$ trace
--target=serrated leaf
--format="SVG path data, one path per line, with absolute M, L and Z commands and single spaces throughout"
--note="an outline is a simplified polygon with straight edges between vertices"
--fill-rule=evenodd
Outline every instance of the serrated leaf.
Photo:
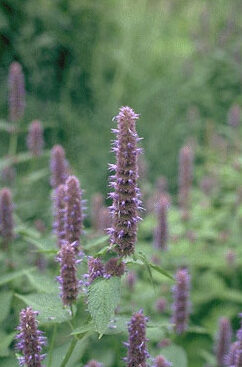
M 23 301 L 26 305 L 31 306 L 34 310 L 39 312 L 38 319 L 42 324 L 51 323 L 59 323 L 64 322 L 71 319 L 71 314 L 69 309 L 63 308 L 60 297 L 56 294 L 46 294 L 35 294 L 25 295 L 15 294 L 16 297 Z
M 0 303 L 0 322 L 1 322 L 8 316 L 11 304 L 11 302 L 13 294 L 11 291 L 3 291 L 1 292 Z
M 32 286 L 37 290 L 44 293 L 51 293 L 58 294 L 58 287 L 57 282 L 48 276 L 44 274 L 33 272 L 31 273 L 27 273 L 26 275 Z
M 16 279 L 21 277 L 21 276 L 25 275 L 30 272 L 34 270 L 34 268 L 28 268 L 30 269 L 22 270 L 18 271 L 7 274 L 1 277 L 0 278 L 0 286 L 8 283 Z
M 102 336 L 106 330 L 111 319 L 114 315 L 114 312 L 119 302 L 120 298 L 120 278 L 116 277 L 112 277 L 108 279 L 97 279 L 90 285 L 88 293 L 88 309 L 93 319 L 98 333 Z
M 24 240 L 27 241 L 34 246 L 39 250 L 38 252 L 50 254 L 56 254 L 58 250 L 56 248 L 52 243 L 45 240 L 40 242 L 40 241 L 34 238 L 32 238 L 26 235 L 23 235 Z

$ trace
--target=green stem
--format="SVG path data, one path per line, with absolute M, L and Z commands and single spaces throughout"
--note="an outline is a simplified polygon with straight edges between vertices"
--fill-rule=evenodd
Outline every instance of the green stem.
M 53 352 L 53 350 L 55 342 L 57 328 L 57 324 L 54 324 L 53 332 L 50 346 L 48 354 L 48 362 L 47 367 L 51 367 Z
M 8 151 L 9 156 L 15 156 L 17 151 L 17 144 L 18 136 L 16 131 L 14 131 L 10 134 L 9 149 L 9 153 Z
M 70 344 L 69 349 L 68 349 L 63 361 L 64 362 L 62 362 L 60 367 L 65 367 L 71 356 L 78 341 L 78 338 L 73 338 Z

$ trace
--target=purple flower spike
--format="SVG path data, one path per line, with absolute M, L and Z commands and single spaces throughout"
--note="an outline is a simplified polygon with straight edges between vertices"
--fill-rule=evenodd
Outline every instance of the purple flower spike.
M 99 230 L 99 223 L 100 215 L 100 211 L 103 206 L 104 200 L 103 195 L 100 193 L 96 193 L 92 196 L 91 201 L 91 216 L 92 226 L 95 230 Z
M 7 166 L 2 169 L 1 174 L 2 181 L 7 185 L 11 185 L 14 181 L 16 176 L 16 171 L 14 167 L 12 166 Z
M 67 243 L 63 243 L 58 255 L 57 259 L 60 263 L 61 270 L 60 271 L 60 275 L 57 279 L 60 284 L 61 293 L 62 301 L 65 306 L 69 305 L 70 307 L 76 300 L 78 295 L 78 291 L 79 285 L 77 277 L 77 269 L 76 265 L 78 260 L 76 258 L 75 247 L 71 243 L 65 242 Z
M 115 276 L 120 277 L 124 274 L 125 270 L 125 264 L 120 260 L 122 259 L 116 258 L 110 258 L 108 262 L 106 263 L 105 268 L 105 273 L 109 276 Z
M 235 367 L 242 367 L 242 321 L 241 319 L 241 324 L 240 328 L 237 333 L 237 341 L 238 345 L 237 349 L 235 353 Z M 239 315 L 242 320 L 242 313 Z
M 116 172 L 111 178 L 113 180 L 109 185 L 115 189 L 109 196 L 113 199 L 113 203 L 111 207 L 112 223 L 112 228 L 109 230 L 111 242 L 119 256 L 127 256 L 133 254 L 135 250 L 136 237 L 137 231 L 137 224 L 140 219 L 138 215 L 138 210 L 141 209 L 140 193 L 137 184 L 138 173 L 137 160 L 140 150 L 137 146 L 138 141 L 140 140 L 136 132 L 136 120 L 138 119 L 138 115 L 129 107 L 122 107 L 119 113 L 116 117 L 118 128 L 112 131 L 117 134 L 117 139 L 114 143 L 113 150 L 116 154 L 116 165 L 110 165 L 110 169 Z
M 88 266 L 89 284 L 91 284 L 96 278 L 100 277 L 103 277 L 105 273 L 104 270 L 104 266 L 101 260 L 98 258 L 89 257 L 88 262 Z
M 44 144 L 43 135 L 43 130 L 42 123 L 39 121 L 35 120 L 30 124 L 27 139 L 27 145 L 30 152 L 35 156 L 40 156 L 42 152 Z
M 135 286 L 136 280 L 136 275 L 133 271 L 129 271 L 131 272 L 128 272 L 126 279 L 126 283 L 130 291 L 133 291 Z
M 189 146 L 185 146 L 180 150 L 179 157 L 179 203 L 184 215 L 188 215 L 189 205 L 189 199 L 190 191 L 192 183 L 193 175 L 193 152 L 191 147 Z
M 164 298 L 159 298 L 156 302 L 155 306 L 156 310 L 160 313 L 163 313 L 165 311 L 167 304 L 166 299 Z
M 65 152 L 62 146 L 58 145 L 56 145 L 52 148 L 51 153 L 50 167 L 51 173 L 51 184 L 53 188 L 57 188 L 60 184 L 64 184 L 68 176 L 68 164 L 65 156 Z
M 143 311 L 141 310 L 138 312 L 134 313 L 128 325 L 129 336 L 129 340 L 127 344 L 128 350 L 128 354 L 126 359 L 125 357 L 126 365 L 128 367 L 147 367 L 146 361 L 149 356 L 147 349 L 146 325 L 148 319 L 143 315 Z
M 169 204 L 168 198 L 167 195 L 163 194 L 159 199 L 157 205 L 157 217 L 158 223 L 154 233 L 154 244 L 155 248 L 161 249 L 163 250 L 167 250 L 168 231 L 167 212 Z
M 83 220 L 82 205 L 81 199 L 82 195 L 78 179 L 74 176 L 69 176 L 66 182 L 65 187 L 65 201 L 66 205 L 65 214 L 65 238 L 67 242 L 71 243 L 75 243 L 76 249 L 77 251 L 80 243 L 80 237 L 82 233 Z
M 190 277 L 188 273 L 187 269 L 179 269 L 176 274 L 176 284 L 173 288 L 173 295 L 174 299 L 173 308 L 173 314 L 172 321 L 174 325 L 175 332 L 178 334 L 182 334 L 187 328 L 188 320 L 190 309 L 189 293 L 190 283 Z
M 41 362 L 45 358 L 45 354 L 41 354 L 42 349 L 43 345 L 46 345 L 46 339 L 43 335 L 42 331 L 38 330 L 38 323 L 36 319 L 36 315 L 38 315 L 38 312 L 34 311 L 29 307 L 28 307 L 20 312 L 20 324 L 18 328 L 19 333 L 16 337 L 17 341 L 17 347 L 23 355 L 22 357 L 19 357 L 19 362 L 20 366 L 35 367 L 41 367 L 43 366 Z
M 55 217 L 54 225 L 54 230 L 57 236 L 58 241 L 57 242 L 59 247 L 61 247 L 64 242 L 65 238 L 65 186 L 63 185 L 59 185 L 54 192 L 53 196 L 54 208 L 54 219 Z
M 230 109 L 228 113 L 228 125 L 232 126 L 234 128 L 238 127 L 240 122 L 240 106 L 236 104 L 234 104 Z
M 234 342 L 230 347 L 229 352 L 225 357 L 224 363 L 225 361 L 225 366 L 232 367 L 230 366 L 235 366 L 235 359 L 236 353 L 238 349 L 239 344 L 238 342 Z
M 225 358 L 229 350 L 230 342 L 231 344 L 232 331 L 230 321 L 226 318 L 221 318 L 219 321 L 219 329 L 217 339 L 216 351 L 216 355 L 217 363 L 219 367 L 225 366 Z
M 92 361 L 89 361 L 89 363 L 83 367 L 100 367 L 104 366 L 100 363 L 94 360 L 90 360 Z
M 7 188 L 3 188 L 0 192 L 0 223 L 1 235 L 3 239 L 3 244 L 6 249 L 8 245 L 11 241 L 12 241 L 14 237 L 14 233 L 13 228 L 14 227 L 13 220 L 13 209 L 12 196 L 11 191 Z
M 21 65 L 17 62 L 13 62 L 10 66 L 9 73 L 9 78 L 8 82 L 9 88 L 9 118 L 11 122 L 15 122 L 22 118 L 24 114 L 25 104 L 25 83 Z
M 172 364 L 166 360 L 163 356 L 160 355 L 156 357 L 154 363 L 152 367 L 168 367 L 172 366 Z

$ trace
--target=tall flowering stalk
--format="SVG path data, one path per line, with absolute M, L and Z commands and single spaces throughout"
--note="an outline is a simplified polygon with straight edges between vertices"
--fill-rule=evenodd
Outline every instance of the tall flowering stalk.
M 236 104 L 234 104 L 230 109 L 228 113 L 228 125 L 232 126 L 234 128 L 238 127 L 240 122 L 240 106 Z
M 57 277 L 58 282 L 60 283 L 61 295 L 62 301 L 65 306 L 71 306 L 76 300 L 78 295 L 79 283 L 77 277 L 77 264 L 78 260 L 76 259 L 75 248 L 71 243 L 65 242 L 62 246 L 58 254 L 57 260 L 59 261 L 60 265 L 60 276 Z
M 239 343 L 237 342 L 233 342 L 235 343 L 232 343 L 229 349 L 229 351 L 227 355 L 225 357 L 225 365 L 229 367 L 235 366 L 235 360 L 237 349 L 238 351 Z
M 91 214 L 92 226 L 95 230 L 99 230 L 100 211 L 103 206 L 104 202 L 104 199 L 102 194 L 100 193 L 96 193 L 92 196 L 91 205 Z
M 141 149 L 136 147 L 140 139 L 136 132 L 136 120 L 138 119 L 138 115 L 129 107 L 122 107 L 119 113 L 116 117 L 118 127 L 112 131 L 117 135 L 117 139 L 114 143 L 113 150 L 116 155 L 116 164 L 111 164 L 110 169 L 116 172 L 111 178 L 113 180 L 110 185 L 114 188 L 114 192 L 110 193 L 113 203 L 111 207 L 112 223 L 112 228 L 109 229 L 111 243 L 113 244 L 116 252 L 121 256 L 127 256 L 133 254 L 135 250 L 136 237 L 137 233 L 137 224 L 140 219 L 138 212 L 141 208 L 140 193 L 137 184 L 138 172 L 137 163 L 137 159 Z
M 176 283 L 173 288 L 173 292 L 174 302 L 172 307 L 173 313 L 172 321 L 174 325 L 175 332 L 178 334 L 182 334 L 187 328 L 190 309 L 189 293 L 190 285 L 190 277 L 188 273 L 187 269 L 179 269 L 176 274 Z
M 188 215 L 189 205 L 189 199 L 192 182 L 193 176 L 193 152 L 191 147 L 189 146 L 185 146 L 181 148 L 179 155 L 179 203 L 184 215 Z
M 51 153 L 50 167 L 51 173 L 51 181 L 50 181 L 53 188 L 57 188 L 60 184 L 64 184 L 68 176 L 68 165 L 63 147 L 60 145 L 56 145 L 52 148 Z
M 8 88 L 9 86 L 9 118 L 11 122 L 15 122 L 22 118 L 24 114 L 25 104 L 25 85 L 24 76 L 21 65 L 17 62 L 13 62 L 10 66 L 9 71 Z
M 216 354 L 217 363 L 219 367 L 225 366 L 225 358 L 229 350 L 230 342 L 231 344 L 232 331 L 230 321 L 226 318 L 221 318 L 219 321 L 219 329 L 217 337 Z
M 158 221 L 157 226 L 154 233 L 154 244 L 155 248 L 158 248 L 163 250 L 167 250 L 168 232 L 167 209 L 168 210 L 169 203 L 167 195 L 163 194 L 159 199 L 157 203 L 156 209 L 157 213 L 157 219 Z
M 241 323 L 240 328 L 237 333 L 237 342 L 238 344 L 237 349 L 235 353 L 235 367 L 242 367 L 242 313 L 239 315 L 241 319 Z
M 128 348 L 128 353 L 126 358 L 124 359 L 127 367 L 147 367 L 146 361 L 149 356 L 147 349 L 146 326 L 148 318 L 144 316 L 142 309 L 132 315 L 132 317 L 128 325 L 129 338 L 128 343 L 124 343 Z
M 9 166 L 4 167 L 1 171 L 1 178 L 4 183 L 9 186 L 10 185 L 14 182 L 16 175 L 16 171 L 14 167 L 9 165 Z
M 42 152 L 44 144 L 43 133 L 43 129 L 42 124 L 40 121 L 36 120 L 30 124 L 27 139 L 27 146 L 32 155 L 36 156 L 40 156 Z
M 83 221 L 82 204 L 81 197 L 82 199 L 82 192 L 80 188 L 79 180 L 74 176 L 69 176 L 66 182 L 65 187 L 65 201 L 66 205 L 65 212 L 65 238 L 67 242 L 71 243 L 75 243 L 76 250 L 78 249 L 80 242 L 80 236 L 82 232 Z
M 46 339 L 43 335 L 42 331 L 38 330 L 38 323 L 36 319 L 38 312 L 34 311 L 29 307 L 28 307 L 20 312 L 20 324 L 17 328 L 19 332 L 16 337 L 17 341 L 17 347 L 24 356 L 19 357 L 19 362 L 20 366 L 35 367 L 42 367 L 42 361 L 45 357 L 45 354 L 42 354 L 42 348 L 46 343 Z
M 165 359 L 162 355 L 160 355 L 156 357 L 154 361 L 154 363 L 152 367 L 170 367 L 173 365 Z
M 65 238 L 65 186 L 61 184 L 55 190 L 53 195 L 54 211 L 54 219 L 55 217 L 54 225 L 54 229 L 55 233 L 56 233 L 58 246 L 61 247 L 64 242 Z
M 127 275 L 126 280 L 127 287 L 128 287 L 130 291 L 133 291 L 136 283 L 136 275 L 133 271 L 129 271 Z
M 3 240 L 3 244 L 4 248 L 7 248 L 8 244 L 13 240 L 14 236 L 14 232 L 13 213 L 13 207 L 12 196 L 11 191 L 7 188 L 3 188 L 0 192 L 0 223 L 1 235 Z

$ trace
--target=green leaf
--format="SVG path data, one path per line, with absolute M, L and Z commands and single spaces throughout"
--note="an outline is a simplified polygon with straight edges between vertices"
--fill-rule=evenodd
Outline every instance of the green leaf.
M 18 271 L 7 274 L 1 277 L 0 278 L 0 286 L 8 283 L 18 278 L 19 278 L 24 275 L 28 275 L 26 274 L 34 270 L 34 268 L 28 268 L 30 269 L 22 270 Z
M 168 278 L 172 280 L 174 280 L 174 278 L 166 270 L 159 266 L 154 264 L 149 261 L 144 253 L 140 251 L 139 253 L 138 251 L 138 257 L 148 269 L 150 274 L 151 272 L 150 268 L 151 268 L 156 271 Z
M 99 251 L 93 256 L 95 257 L 100 257 L 105 256 L 110 249 L 110 245 L 108 245 L 106 246 Z
M 10 351 L 9 352 L 9 347 L 14 338 L 16 334 L 15 332 L 12 333 L 7 335 L 5 332 L 1 331 L 0 334 L 0 341 L 1 339 L 0 348 L 0 357 L 5 357 L 9 355 Z
M 85 244 L 85 250 L 97 247 L 104 243 L 108 240 L 109 237 L 107 236 L 103 236 L 101 237 L 96 239 Z
M 119 303 L 120 297 L 120 278 L 116 277 L 112 277 L 109 279 L 97 279 L 90 285 L 88 293 L 88 309 L 93 319 L 98 333 L 102 336 L 106 330 L 109 323 L 114 314 L 115 309 Z
M 16 297 L 23 301 L 26 305 L 31 306 L 34 310 L 39 312 L 38 318 L 41 324 L 50 323 L 61 323 L 71 319 L 71 314 L 69 309 L 63 308 L 60 297 L 56 294 L 46 294 L 37 294 L 23 295 L 15 294 Z
M 167 272 L 166 270 L 159 266 L 152 263 L 149 263 L 151 268 L 156 271 L 168 278 L 172 280 L 174 280 L 174 277 Z
M 23 182 L 25 184 L 30 184 L 40 180 L 43 178 L 44 178 L 49 175 L 49 170 L 45 168 L 42 169 L 38 170 L 37 170 L 25 176 L 24 175 Z
M 172 367 L 187 367 L 187 357 L 185 352 L 184 349 L 179 346 L 175 345 L 171 345 L 163 349 L 161 354 L 170 362 L 172 363 Z
M 41 242 L 34 238 L 32 238 L 26 235 L 23 235 L 23 239 L 28 242 L 34 246 L 39 250 L 38 252 L 50 254 L 56 254 L 58 250 L 56 248 L 53 244 L 53 243 L 49 241 Z
M 11 291 L 3 291 L 1 292 L 0 303 L 0 322 L 1 322 L 8 316 L 11 304 L 11 302 L 13 294 Z
M 85 334 L 90 331 L 95 331 L 95 325 L 93 323 L 89 323 L 89 324 L 84 325 L 73 330 L 71 334 L 72 335 L 78 335 L 79 337 Z
M 32 273 L 28 273 L 26 274 L 28 279 L 33 287 L 37 290 L 44 293 L 52 293 L 57 294 L 58 292 L 58 287 L 57 282 L 48 276 L 44 274 L 34 272 Z

